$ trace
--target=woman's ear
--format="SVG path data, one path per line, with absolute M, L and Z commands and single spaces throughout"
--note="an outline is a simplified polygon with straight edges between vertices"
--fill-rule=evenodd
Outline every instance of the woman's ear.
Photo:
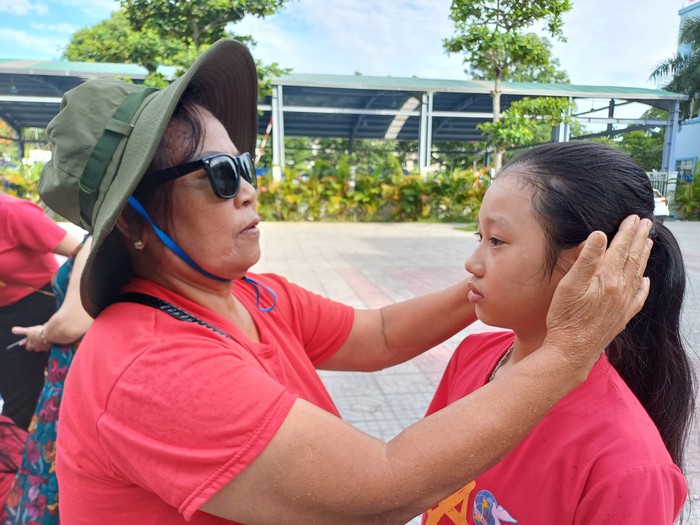
M 127 245 L 131 245 L 135 242 L 142 240 L 143 232 L 143 226 L 141 222 L 132 218 L 127 217 L 128 210 L 124 210 L 118 217 L 116 221 L 115 226 L 124 239 Z

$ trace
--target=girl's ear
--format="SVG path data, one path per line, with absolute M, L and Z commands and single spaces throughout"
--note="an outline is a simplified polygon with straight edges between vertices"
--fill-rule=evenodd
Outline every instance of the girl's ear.
M 586 241 L 582 241 L 579 245 L 562 251 L 559 257 L 561 267 L 565 269 L 567 273 L 580 254 L 584 246 Z

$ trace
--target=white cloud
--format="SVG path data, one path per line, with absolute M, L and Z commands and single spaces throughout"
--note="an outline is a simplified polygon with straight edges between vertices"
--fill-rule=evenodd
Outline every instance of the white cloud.
M 120 9 L 120 5 L 119 1 L 111 0 L 91 0 L 87 2 L 84 0 L 54 0 L 54 3 L 60 6 L 77 8 L 91 18 L 97 22 L 108 18 L 112 12 Z
M 297 0 L 288 4 L 283 11 L 267 19 L 248 18 L 236 28 L 239 32 L 252 34 L 259 44 L 252 52 L 264 62 L 275 61 L 298 72 L 352 74 L 356 71 L 369 75 L 417 76 L 439 78 L 465 78 L 461 56 L 445 54 L 441 41 L 453 34 L 452 24 L 448 19 L 450 0 L 385 0 L 368 9 L 366 3 L 355 0 Z M 647 80 L 652 69 L 675 51 L 679 19 L 677 13 L 684 0 L 575 0 L 573 9 L 565 15 L 564 32 L 568 39 L 567 43 L 554 42 L 554 52 L 574 83 L 587 84 L 653 87 Z
M 555 53 L 569 73 L 573 83 L 646 87 L 654 87 L 647 79 L 655 67 L 676 50 L 679 19 L 677 12 L 682 6 L 682 0 L 667 0 L 663 2 L 656 0 L 617 1 L 601 0 L 580 0 L 575 2 L 572 11 L 566 14 L 564 30 L 569 42 L 555 44 Z
M 30 0 L 0 0 L 0 13 L 8 13 L 11 15 L 15 15 L 20 16 L 29 14 L 44 15 L 49 11 L 45 4 L 37 2 L 33 2 Z
M 76 27 L 70 24 L 65 23 L 57 24 L 48 24 L 34 23 L 30 25 L 34 29 L 41 31 L 46 31 L 50 32 L 61 33 L 71 35 L 78 30 Z
M 3 53 L 3 58 L 37 59 L 42 60 L 59 59 L 63 48 L 66 44 L 65 38 L 48 37 L 14 29 L 0 28 L 0 41 L 12 42 L 12 49 L 9 50 L 11 54 Z
M 442 39 L 451 36 L 451 26 L 447 18 L 449 0 L 417 0 L 413 1 L 389 0 L 375 5 L 370 12 L 365 4 L 351 0 L 337 0 L 331 3 L 321 0 L 300 0 L 288 5 L 282 13 L 264 20 L 249 18 L 236 28 L 243 34 L 250 32 L 259 43 L 253 53 L 266 62 L 275 61 L 298 72 L 352 74 L 357 71 L 367 75 L 379 75 L 464 78 L 460 57 L 447 57 L 442 47 Z

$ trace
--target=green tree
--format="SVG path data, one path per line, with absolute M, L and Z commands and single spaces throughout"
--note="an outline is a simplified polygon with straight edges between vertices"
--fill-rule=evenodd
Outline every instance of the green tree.
M 571 0 L 539 0 L 535 2 L 524 2 L 520 0 L 452 0 L 450 16 L 455 28 L 455 35 L 443 42 L 448 53 L 463 53 L 464 62 L 474 73 L 486 75 L 495 81 L 492 96 L 493 122 L 498 124 L 501 114 L 501 103 L 502 83 L 514 64 L 527 65 L 534 68 L 546 66 L 550 61 L 551 53 L 548 47 L 528 30 L 538 23 L 543 22 L 549 35 L 563 40 L 562 23 L 562 15 L 571 8 Z M 500 169 L 505 150 L 503 146 L 495 145 L 495 168 Z
M 513 102 L 507 110 L 503 112 L 501 119 L 496 122 L 486 122 L 478 126 L 496 148 L 504 151 L 509 147 L 540 143 L 548 141 L 551 137 L 551 128 L 565 122 L 571 123 L 570 115 L 574 104 L 563 98 L 546 97 L 530 98 L 526 97 L 518 101 Z
M 113 13 L 110 18 L 91 27 L 83 29 L 74 34 L 64 53 L 66 59 L 80 61 L 135 63 L 148 69 L 147 84 L 161 86 L 167 82 L 156 71 L 159 65 L 179 66 L 183 71 L 211 44 L 223 37 L 233 37 L 253 47 L 255 43 L 250 36 L 236 34 L 229 30 L 229 25 L 238 22 L 247 14 L 260 17 L 271 15 L 282 7 L 288 0 L 199 0 L 195 2 L 188 0 L 121 0 L 122 9 Z M 286 72 L 275 63 L 266 66 L 258 63 L 261 99 L 270 92 L 269 78 Z
M 134 30 L 152 29 L 161 37 L 175 40 L 185 44 L 187 48 L 199 50 L 201 46 L 210 45 L 223 37 L 235 35 L 227 30 L 227 25 L 241 21 L 247 14 L 262 18 L 273 14 L 283 7 L 288 0 L 122 0 L 121 4 L 130 23 Z M 251 40 L 249 37 L 239 36 L 239 39 Z M 186 64 L 192 63 L 190 58 Z
M 552 43 L 548 38 L 532 33 L 527 33 L 523 35 L 523 39 L 531 41 L 530 47 L 536 47 L 541 46 L 545 50 L 541 60 L 537 63 L 514 63 L 504 72 L 503 81 L 522 82 L 555 83 L 570 83 L 570 79 L 568 73 L 562 69 L 559 59 L 552 55 Z M 494 80 L 492 73 L 478 70 L 473 70 L 469 72 L 474 80 Z
M 629 155 L 646 171 L 659 170 L 661 167 L 663 152 L 664 140 L 664 128 L 659 127 L 628 132 L 619 134 L 613 137 L 600 137 L 591 139 L 592 141 L 604 143 L 625 151 Z M 643 113 L 641 118 L 648 119 L 663 120 L 667 118 L 667 111 L 652 107 Z
M 679 43 L 678 52 L 658 66 L 650 76 L 651 81 L 666 82 L 664 89 L 673 92 L 687 94 L 689 98 L 680 105 L 682 119 L 694 118 L 700 108 L 700 16 L 686 20 L 683 24 L 679 36 Z
M 89 28 L 84 28 L 74 33 L 64 52 L 64 58 L 75 61 L 98 62 L 131 63 L 139 64 L 147 69 L 150 74 L 154 74 L 160 64 L 166 64 L 170 62 L 168 57 L 177 54 L 182 46 L 170 39 L 162 39 L 155 31 L 148 29 L 137 31 L 133 30 L 123 10 L 112 13 L 111 17 Z

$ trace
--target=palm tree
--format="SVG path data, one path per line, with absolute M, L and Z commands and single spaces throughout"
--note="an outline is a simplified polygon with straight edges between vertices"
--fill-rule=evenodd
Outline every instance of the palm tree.
M 686 119 L 696 116 L 700 107 L 700 17 L 688 18 L 682 25 L 679 36 L 679 43 L 678 52 L 658 66 L 649 79 L 657 82 L 669 81 L 662 88 L 673 92 L 687 94 L 690 98 L 680 104 L 681 118 Z

